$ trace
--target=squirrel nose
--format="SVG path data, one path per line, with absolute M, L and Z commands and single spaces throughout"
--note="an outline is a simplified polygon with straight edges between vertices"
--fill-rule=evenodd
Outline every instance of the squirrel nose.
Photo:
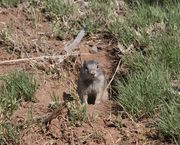
M 94 76 L 96 74 L 95 71 L 91 71 L 90 74 Z

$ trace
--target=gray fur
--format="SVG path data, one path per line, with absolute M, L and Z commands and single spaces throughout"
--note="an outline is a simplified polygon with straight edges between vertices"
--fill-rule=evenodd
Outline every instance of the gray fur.
M 107 85 L 107 82 L 103 72 L 99 66 L 98 63 L 93 60 L 88 60 L 90 61 L 84 61 L 83 65 L 81 68 L 78 80 L 78 93 L 83 102 L 83 103 L 88 104 L 88 97 L 90 97 L 94 96 L 95 98 L 95 104 L 99 104 L 103 99 L 103 101 L 108 100 L 108 93 L 107 89 L 105 89 Z

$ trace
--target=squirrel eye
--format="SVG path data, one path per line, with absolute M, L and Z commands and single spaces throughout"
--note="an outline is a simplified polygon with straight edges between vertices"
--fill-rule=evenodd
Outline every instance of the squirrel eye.
M 85 70 L 86 72 L 88 69 L 86 65 Z

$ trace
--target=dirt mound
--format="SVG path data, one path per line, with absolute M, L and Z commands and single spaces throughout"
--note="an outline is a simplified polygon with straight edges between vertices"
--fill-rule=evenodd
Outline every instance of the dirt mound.
M 48 126 L 48 128 L 39 122 L 33 123 L 28 124 L 27 127 L 22 130 L 20 134 L 21 136 L 21 144 L 27 145 L 34 144 L 42 145 L 43 144 L 59 144 L 57 145 L 66 144 L 75 144 L 79 145 L 84 144 L 92 144 L 113 145 L 118 144 L 116 145 L 131 144 L 144 144 L 145 141 L 148 144 L 159 144 L 160 142 L 159 137 L 156 137 L 157 132 L 153 128 L 145 126 L 148 124 L 151 124 L 152 120 L 146 121 L 146 123 L 142 122 L 136 123 L 131 120 L 127 119 L 118 118 L 109 111 L 110 102 L 107 102 L 98 106 L 92 105 L 88 106 L 88 119 L 80 126 L 75 126 L 70 124 L 67 117 L 67 112 L 66 108 L 63 108 L 61 113 L 55 118 L 51 122 Z M 27 103 L 23 103 L 16 112 L 13 117 L 15 122 L 20 124 L 24 123 L 28 121 L 28 112 L 29 108 L 33 108 L 32 114 L 34 118 L 44 117 L 53 112 L 48 110 L 46 106 L 38 103 L 32 104 Z M 162 142 L 162 144 L 168 144 Z

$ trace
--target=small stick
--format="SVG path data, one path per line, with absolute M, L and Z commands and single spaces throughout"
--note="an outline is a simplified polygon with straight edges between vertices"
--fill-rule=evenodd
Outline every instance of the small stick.
M 117 66 L 115 71 L 113 75 L 106 88 L 104 89 L 107 89 L 110 85 L 114 78 L 119 68 L 121 61 L 121 59 L 120 59 Z M 132 121 L 135 122 L 133 118 L 129 113 L 125 111 L 125 112 Z M 124 106 L 121 104 L 120 104 L 123 109 L 124 110 L 125 110 Z
M 114 79 L 115 76 L 119 68 L 121 61 L 121 59 L 120 59 L 117 66 L 115 71 L 111 79 L 105 89 L 106 90 L 110 85 Z
M 122 59 L 120 59 L 117 66 L 115 71 L 111 79 L 105 89 L 106 90 L 110 85 L 114 79 L 115 76 L 120 66 L 121 60 Z M 110 104 L 110 108 L 112 108 L 111 102 Z M 111 115 L 111 110 L 110 112 L 110 117 Z M 111 99 L 111 96 L 110 97 Z
M 53 119 L 57 117 L 57 116 L 61 114 L 61 111 L 65 108 L 66 104 L 63 104 L 63 105 L 55 110 L 54 111 L 54 112 L 45 118 L 43 122 L 45 125 L 50 124 Z
M 114 145 L 115 145 L 114 139 L 113 138 L 110 132 L 107 130 L 107 132 L 109 135 L 113 144 Z
M 24 62 L 34 60 L 50 59 L 62 59 L 63 60 L 69 56 L 69 53 L 68 55 L 66 54 L 67 55 L 63 55 L 49 56 L 44 56 L 36 57 L 26 58 L 18 59 L 10 60 L 0 61 L 0 65 L 11 64 L 17 63 L 20 62 Z M 78 55 L 78 53 L 73 53 L 70 55 Z
M 13 64 L 23 62 L 34 60 L 50 59 L 59 59 L 63 60 L 59 62 L 61 62 L 69 56 L 77 56 L 80 54 L 78 52 L 74 52 L 71 54 L 62 55 L 48 56 L 44 56 L 36 57 L 26 58 L 16 59 L 10 60 L 0 61 L 0 65 Z M 88 53 L 82 53 L 79 55 L 91 55 Z

